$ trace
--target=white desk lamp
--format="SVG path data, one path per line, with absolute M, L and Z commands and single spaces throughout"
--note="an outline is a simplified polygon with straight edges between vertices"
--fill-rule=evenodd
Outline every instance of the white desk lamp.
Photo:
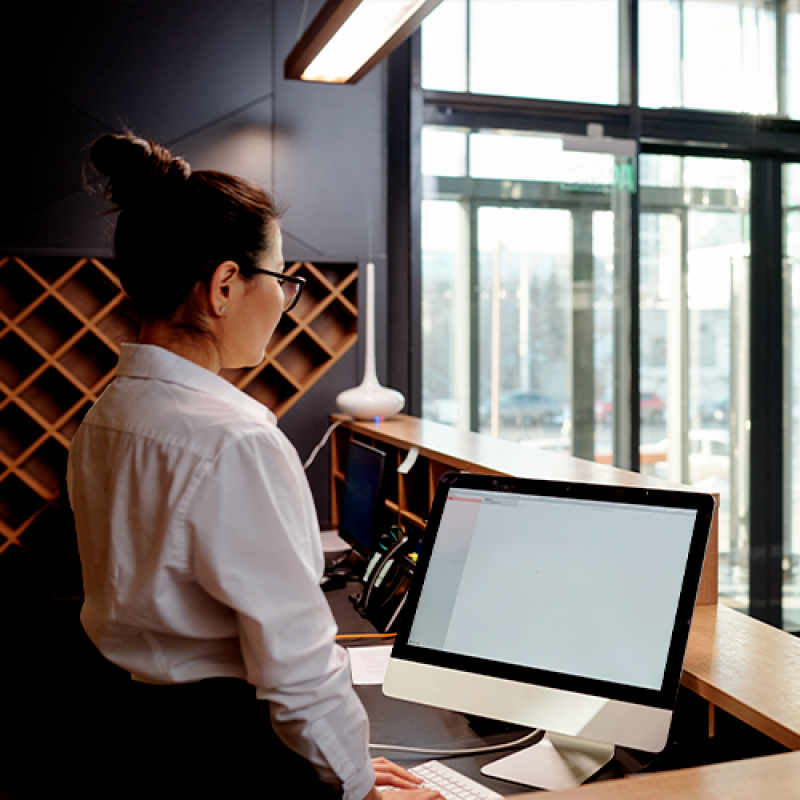
M 358 419 L 370 419 L 390 417 L 400 412 L 406 401 L 399 391 L 381 386 L 376 375 L 374 340 L 375 336 L 374 309 L 374 264 L 370 261 L 366 265 L 366 334 L 365 365 L 363 381 L 359 386 L 341 392 L 335 399 L 339 408 L 343 413 Z

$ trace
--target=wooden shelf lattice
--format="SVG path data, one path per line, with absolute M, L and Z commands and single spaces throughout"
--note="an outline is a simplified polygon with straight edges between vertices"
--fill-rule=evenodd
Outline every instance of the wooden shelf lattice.
M 107 262 L 94 258 L 21 257 L 0 257 L 0 554 L 13 544 L 24 544 L 29 530 L 50 505 L 57 501 L 62 491 L 69 443 L 84 415 L 113 376 L 121 343 L 136 340 L 135 325 L 125 296 Z M 223 376 L 282 417 L 342 356 L 357 340 L 357 265 L 350 263 L 314 264 L 299 261 L 287 267 L 287 273 L 305 276 L 307 283 L 298 305 L 282 318 L 263 363 L 253 369 L 224 371 Z

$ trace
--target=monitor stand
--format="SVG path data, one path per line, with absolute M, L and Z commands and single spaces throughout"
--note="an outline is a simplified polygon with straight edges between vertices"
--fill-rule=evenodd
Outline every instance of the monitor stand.
M 613 759 L 615 752 L 615 745 L 552 733 L 547 733 L 537 744 L 486 765 L 480 769 L 484 775 L 525 785 L 550 790 L 558 790 L 570 788 L 580 785 Z

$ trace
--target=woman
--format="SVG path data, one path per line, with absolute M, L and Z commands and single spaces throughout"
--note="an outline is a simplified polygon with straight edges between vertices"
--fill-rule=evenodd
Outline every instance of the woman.
M 115 270 L 141 318 L 139 344 L 123 345 L 115 378 L 85 418 L 70 447 L 68 487 L 77 527 L 85 590 L 81 621 L 99 652 L 133 676 L 125 707 L 114 715 L 113 729 L 92 738 L 93 766 L 155 791 L 236 789 L 236 796 L 378 798 L 380 784 L 401 790 L 393 796 L 427 800 L 440 795 L 419 787 L 416 777 L 383 759 L 369 761 L 367 717 L 351 685 L 346 654 L 334 643 L 335 625 L 319 585 L 323 564 L 315 511 L 300 461 L 270 411 L 219 377 L 220 370 L 258 365 L 283 312 L 294 304 L 302 285 L 284 274 L 278 209 L 266 192 L 250 182 L 220 172 L 196 171 L 161 147 L 128 134 L 97 139 L 89 158 L 108 179 L 108 194 L 119 213 L 115 234 Z

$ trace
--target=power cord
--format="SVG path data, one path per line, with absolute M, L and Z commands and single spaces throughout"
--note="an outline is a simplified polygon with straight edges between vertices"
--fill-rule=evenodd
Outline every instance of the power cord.
M 542 731 L 537 728 L 518 739 L 502 744 L 466 749 L 437 749 L 396 745 L 377 744 L 369 743 L 370 749 L 424 754 L 438 756 L 455 756 L 476 755 L 521 747 L 530 742 L 536 737 L 541 735 Z
M 326 444 L 335 428 L 341 424 L 342 420 L 338 420 L 331 424 L 318 444 L 314 448 L 303 466 L 304 470 L 307 470 L 314 460 L 319 452 Z

